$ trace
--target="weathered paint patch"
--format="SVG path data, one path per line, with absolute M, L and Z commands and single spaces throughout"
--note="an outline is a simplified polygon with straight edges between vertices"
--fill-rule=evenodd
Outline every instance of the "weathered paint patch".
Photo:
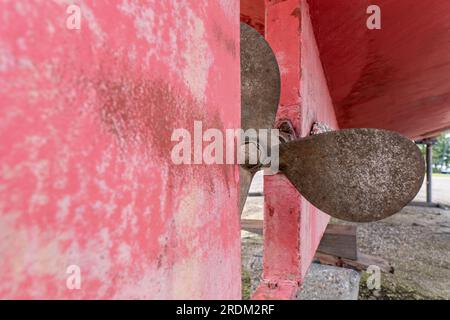
M 233 1 L 155 1 L 144 4 L 138 1 L 114 1 L 80 2 L 83 15 L 81 31 L 65 29 L 66 2 L 46 2 L 10 1 L 0 3 L 0 98 L 1 104 L 0 133 L 5 142 L 0 145 L 0 243 L 0 298 L 66 298 L 83 299 L 106 298 L 240 298 L 240 248 L 237 185 L 234 166 L 174 166 L 170 160 L 172 130 L 179 127 L 192 130 L 194 120 L 202 120 L 205 126 L 219 128 L 236 128 L 240 125 L 239 57 L 231 52 L 239 50 L 238 4 Z M 66 286 L 66 268 L 73 263 L 81 268 L 82 290 L 69 291 Z M 218 21 L 222 22 L 222 38 L 213 30 Z M 213 269 L 215 276 L 199 277 Z M 190 281 L 189 274 L 198 275 Z

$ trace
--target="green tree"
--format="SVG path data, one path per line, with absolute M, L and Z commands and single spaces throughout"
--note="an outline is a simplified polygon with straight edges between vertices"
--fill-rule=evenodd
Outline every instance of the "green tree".
M 450 167 L 450 131 L 441 134 L 437 139 L 437 143 L 433 146 L 433 163 L 435 172 L 439 172 L 443 168 Z M 418 145 L 424 157 L 426 153 L 426 145 Z
M 436 145 L 434 145 L 433 150 L 433 162 L 436 166 L 443 167 L 448 167 L 450 164 L 450 131 L 445 133 L 438 137 Z

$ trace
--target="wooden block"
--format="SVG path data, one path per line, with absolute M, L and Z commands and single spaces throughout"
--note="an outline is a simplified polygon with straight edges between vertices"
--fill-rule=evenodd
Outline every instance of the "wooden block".
M 357 253 L 356 226 L 348 225 L 343 225 L 329 224 L 322 238 L 317 251 L 322 253 L 329 254 L 334 256 L 354 260 L 358 259 Z
M 356 227 L 354 226 L 329 224 L 319 245 L 318 251 L 339 257 L 356 260 L 357 256 Z M 241 229 L 250 232 L 263 235 L 263 220 L 245 219 L 241 219 Z
M 339 257 L 356 260 L 357 256 L 356 230 L 356 226 L 329 224 L 319 245 L 318 251 Z M 245 219 L 241 219 L 241 229 L 250 232 L 263 235 L 263 220 Z
M 242 219 L 241 222 L 241 229 L 246 231 L 258 234 L 263 235 L 263 220 L 246 219 Z
M 373 265 L 379 267 L 381 271 L 388 273 L 394 273 L 394 268 L 385 260 L 383 258 L 371 256 L 366 254 L 358 253 L 358 259 L 354 260 L 336 257 L 336 256 L 323 253 L 317 251 L 314 260 L 315 260 L 322 264 L 335 266 L 354 269 L 360 271 L 366 271 L 369 266 Z

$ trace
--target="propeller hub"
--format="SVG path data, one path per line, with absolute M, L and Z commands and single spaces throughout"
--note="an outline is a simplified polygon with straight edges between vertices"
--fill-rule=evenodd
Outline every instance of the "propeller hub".
M 268 160 L 266 149 L 259 143 L 256 141 L 252 140 L 241 144 L 239 152 L 240 152 L 240 156 L 242 160 L 241 165 L 245 169 L 255 172 L 259 170 L 268 162 L 271 163 Z

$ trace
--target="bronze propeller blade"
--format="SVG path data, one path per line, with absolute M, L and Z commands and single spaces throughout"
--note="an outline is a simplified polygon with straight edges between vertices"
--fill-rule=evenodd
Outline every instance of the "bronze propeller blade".
M 246 24 L 241 23 L 241 49 L 240 53 L 241 57 L 241 128 L 245 130 L 250 129 L 268 129 L 272 128 L 274 124 L 279 103 L 281 82 L 278 64 L 275 56 L 271 48 L 262 35 L 254 29 Z
M 306 199 L 316 207 L 336 218 L 356 222 L 368 222 L 383 219 L 398 212 L 412 200 L 418 192 L 424 179 L 425 165 L 419 149 L 413 142 L 397 133 L 375 129 L 349 129 L 325 133 L 290 142 L 280 145 L 280 169 Z
M 253 129 L 257 130 L 262 129 L 269 129 L 273 127 L 278 109 L 280 93 L 280 75 L 277 60 L 271 48 L 262 35 L 254 29 L 246 24 L 241 23 L 241 95 L 241 128 L 244 130 Z M 243 208 L 254 173 L 241 168 L 240 171 L 240 203 L 241 213 Z
M 240 211 L 241 215 L 246 201 L 246 200 L 251 184 L 252 181 L 255 174 L 255 173 L 241 167 L 239 168 L 240 182 Z

